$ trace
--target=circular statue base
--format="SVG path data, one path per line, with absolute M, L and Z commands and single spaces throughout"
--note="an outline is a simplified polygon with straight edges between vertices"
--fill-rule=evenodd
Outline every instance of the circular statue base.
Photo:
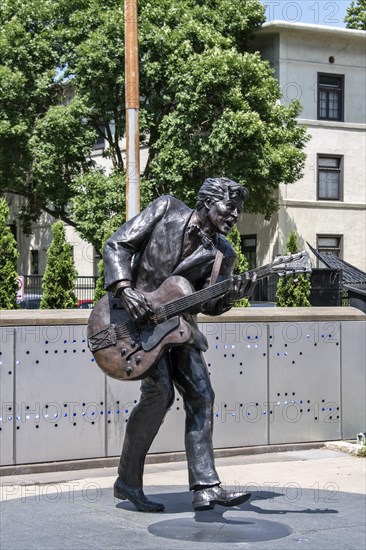
M 149 532 L 159 537 L 184 541 L 222 543 L 231 543 L 252 542 L 272 540 L 286 537 L 292 533 L 292 529 L 286 525 L 278 522 L 263 520 L 250 517 L 245 517 L 242 513 L 226 512 L 225 516 L 210 512 L 198 512 L 194 517 L 186 518 L 171 519 L 160 521 L 149 526 Z

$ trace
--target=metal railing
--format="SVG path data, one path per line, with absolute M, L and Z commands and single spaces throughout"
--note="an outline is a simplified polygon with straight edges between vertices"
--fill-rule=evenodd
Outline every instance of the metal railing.
M 333 306 L 350 305 L 344 301 L 348 298 L 342 285 L 342 275 L 341 270 L 337 269 L 319 268 L 314 268 L 310 277 L 311 283 L 311 291 L 309 299 L 312 306 Z M 275 274 L 267 277 L 259 281 L 254 291 L 252 301 L 271 302 L 273 303 L 278 301 L 276 294 L 279 277 Z M 342 292 L 343 294 L 343 302 L 342 299 Z
M 80 300 L 93 300 L 97 278 L 92 276 L 82 276 L 78 277 L 75 283 L 75 293 L 79 301 Z M 42 281 L 43 277 L 40 275 L 24 275 L 24 295 L 42 295 Z

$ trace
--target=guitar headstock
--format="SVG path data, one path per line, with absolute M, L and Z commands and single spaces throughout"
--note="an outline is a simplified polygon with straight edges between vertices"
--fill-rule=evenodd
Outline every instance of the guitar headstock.
M 272 263 L 270 267 L 272 272 L 280 276 L 291 275 L 297 273 L 312 273 L 312 267 L 309 255 L 306 251 L 302 251 L 298 253 L 281 256 L 276 257 Z

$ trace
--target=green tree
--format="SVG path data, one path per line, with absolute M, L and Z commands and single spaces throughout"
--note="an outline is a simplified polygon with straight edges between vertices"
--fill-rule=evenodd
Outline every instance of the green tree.
M 242 251 L 241 242 L 241 237 L 239 231 L 236 226 L 233 226 L 229 233 L 227 238 L 234 248 L 237 256 L 237 259 L 234 271 L 234 274 L 240 274 L 248 270 L 249 265 L 247 259 Z M 244 298 L 235 303 L 234 307 L 250 307 L 250 303 L 248 298 Z
M 280 87 L 268 62 L 262 60 L 257 52 L 250 52 L 252 35 L 264 22 L 264 7 L 259 0 L 139 0 L 139 35 L 141 111 L 140 142 L 150 152 L 142 177 L 142 206 L 163 193 L 172 193 L 192 205 L 198 188 L 207 176 L 228 176 L 248 186 L 251 192 L 250 211 L 261 212 L 268 218 L 277 207 L 273 193 L 281 182 L 292 183 L 301 176 L 305 156 L 302 150 L 306 141 L 306 130 L 297 125 L 296 118 L 302 109 L 297 101 L 286 107 L 279 104 Z M 119 179 L 123 193 L 124 164 L 121 139 L 125 132 L 124 89 L 124 9 L 121 0 L 2 0 L 0 15 L 1 34 L 0 45 L 1 108 L 0 131 L 0 178 L 2 189 L 24 196 L 22 217 L 27 229 L 42 209 L 75 226 L 84 237 L 80 209 L 68 211 L 70 200 L 77 195 L 78 183 L 96 172 L 101 189 L 97 211 L 108 198 L 102 188 L 105 181 L 90 157 L 90 150 L 97 135 L 104 136 L 107 146 L 104 155 L 110 159 L 114 171 L 108 177 Z M 98 231 L 87 231 L 91 243 Z
M 73 188 L 75 195 L 70 203 L 70 210 L 74 219 L 78 219 L 78 231 L 86 241 L 93 243 L 98 253 L 102 252 L 105 239 L 114 233 L 125 219 L 125 176 L 121 173 L 115 173 L 108 177 L 102 170 L 96 170 L 92 172 L 81 175 L 74 181 Z
M 278 298 L 277 307 L 306 307 L 310 306 L 309 298 L 311 287 L 310 276 L 301 274 L 299 275 L 292 275 L 280 278 L 277 284 L 277 290 L 276 294 Z M 293 254 L 299 251 L 296 232 L 292 231 L 289 236 L 286 247 L 286 254 Z
M 111 228 L 109 225 L 106 229 L 103 235 L 102 243 L 101 248 L 101 258 L 98 264 L 98 277 L 96 283 L 94 298 L 94 302 L 96 302 L 102 298 L 106 293 L 106 291 L 104 287 L 105 283 L 104 274 L 104 267 L 103 254 L 104 246 L 106 241 L 113 233 L 116 228 Z
M 9 216 L 9 209 L 6 201 L 4 198 L 0 198 L 0 309 L 16 309 L 16 295 L 18 287 L 17 261 L 19 254 L 17 250 L 17 245 L 9 226 L 7 224 Z
M 2 115 L 0 119 L 0 173 L 1 189 L 19 195 L 24 198 L 21 214 L 24 229 L 29 233 L 31 222 L 36 220 L 42 210 L 64 218 L 68 223 L 72 223 L 67 214 L 67 203 L 71 195 L 70 184 L 75 175 L 90 164 L 87 158 L 95 137 L 95 132 L 83 122 L 88 113 L 85 103 L 71 87 L 71 82 L 63 83 L 59 67 L 62 47 L 57 29 L 61 22 L 58 16 L 60 6 L 58 1 L 48 0 L 2 0 L 0 10 L 0 110 Z
M 53 236 L 52 242 L 47 252 L 47 256 L 46 267 L 42 283 L 42 298 L 40 307 L 43 309 L 70 309 L 75 307 L 77 303 L 77 299 L 74 292 L 74 285 L 77 277 L 77 273 L 71 253 L 71 245 L 65 240 L 65 228 L 63 222 L 60 220 L 53 224 L 52 228 Z
M 347 9 L 347 13 L 345 19 L 346 27 L 348 28 L 362 30 L 366 30 L 366 0 L 352 0 L 351 4 Z

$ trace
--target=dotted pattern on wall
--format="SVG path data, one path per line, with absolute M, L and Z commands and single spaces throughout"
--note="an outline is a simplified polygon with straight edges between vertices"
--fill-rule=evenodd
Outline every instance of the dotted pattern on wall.
M 215 393 L 214 426 L 214 443 L 216 447 L 233 447 L 266 444 L 268 440 L 268 428 L 266 416 L 266 410 L 258 407 L 267 401 L 267 337 L 268 329 L 266 324 L 224 323 L 210 323 L 201 325 L 201 330 L 208 339 L 209 349 L 206 353 L 206 359 Z
M 214 424 L 214 445 L 218 448 L 303 441 L 313 441 L 339 438 L 341 414 L 340 393 L 340 323 L 204 323 L 199 326 L 210 344 L 205 357 L 215 393 Z M 30 327 L 1 328 L 0 380 L 1 384 L 0 448 L 2 464 L 23 463 L 119 455 L 128 419 L 140 396 L 140 382 L 120 382 L 107 377 L 97 367 L 87 347 L 85 326 Z M 184 451 L 184 413 L 182 399 L 178 392 L 150 452 Z
M 0 349 L 0 400 L 1 404 L 0 421 L 0 464 L 12 464 L 14 461 L 13 451 L 14 435 L 14 429 L 12 420 L 14 416 L 13 389 L 14 379 L 14 362 L 13 358 L 14 340 L 14 329 L 10 327 L 0 329 L 1 346 Z
M 2 390 L 0 423 L 1 449 L 1 464 L 24 463 L 81 458 L 103 457 L 108 453 L 106 439 L 108 420 L 126 416 L 124 410 L 119 407 L 112 408 L 106 401 L 106 377 L 97 366 L 87 346 L 86 335 L 86 326 L 50 326 L 6 328 L 1 329 L 2 346 L 1 365 L 1 386 Z M 123 403 L 137 401 L 139 392 L 139 382 L 128 384 L 120 384 Z M 124 436 L 123 428 L 120 432 L 120 442 Z M 14 333 L 16 344 L 12 345 Z
M 340 368 L 340 323 L 274 323 L 270 328 L 269 339 L 269 360 L 271 367 L 269 371 L 269 400 L 272 412 L 270 431 L 270 443 L 299 442 L 337 439 L 341 437 Z

